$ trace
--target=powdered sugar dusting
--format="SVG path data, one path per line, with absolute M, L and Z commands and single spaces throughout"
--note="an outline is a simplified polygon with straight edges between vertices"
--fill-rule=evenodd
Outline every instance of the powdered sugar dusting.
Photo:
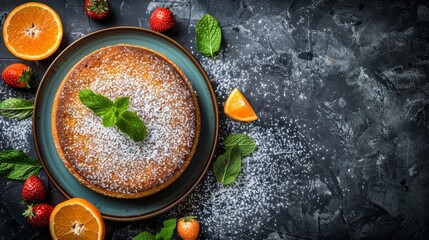
M 184 163 L 190 153 L 195 135 L 195 110 L 190 91 L 176 70 L 164 60 L 152 53 L 144 52 L 138 48 L 122 46 L 116 49 L 106 49 L 92 55 L 88 61 L 84 60 L 69 77 L 69 82 L 62 91 L 60 108 L 64 109 L 57 125 L 58 129 L 66 129 L 60 140 L 64 152 L 73 168 L 90 183 L 110 191 L 132 194 L 158 186 L 174 176 Z M 130 97 L 130 103 L 129 110 L 133 111 L 145 122 L 147 133 L 146 140 L 139 142 L 134 142 L 125 134 L 114 127 L 106 128 L 102 126 L 101 119 L 79 101 L 77 92 L 84 89 L 90 89 L 107 97 L 112 100 L 118 97 Z M 109 56 L 94 62 L 93 60 L 106 54 Z
M 218 234 L 221 238 L 234 235 L 243 231 L 248 231 L 250 226 L 259 226 L 275 215 L 280 213 L 281 208 L 291 206 L 299 197 L 307 193 L 315 177 L 313 160 L 308 152 L 308 147 L 305 143 L 303 135 L 299 133 L 299 125 L 296 120 L 282 118 L 277 121 L 283 124 L 281 128 L 275 123 L 271 123 L 262 127 L 258 122 L 244 125 L 230 120 L 225 120 L 222 130 L 220 142 L 222 142 L 224 137 L 231 133 L 244 133 L 255 139 L 257 146 L 256 151 L 243 159 L 242 169 L 239 176 L 233 184 L 224 186 L 216 181 L 210 170 L 204 183 L 174 211 L 182 214 L 187 213 L 198 216 L 207 235 Z
M 256 151 L 243 159 L 242 169 L 236 181 L 230 185 L 225 186 L 217 182 L 210 170 L 206 179 L 186 200 L 173 210 L 171 216 L 189 214 L 197 216 L 201 222 L 203 236 L 216 236 L 220 239 L 235 239 L 234 236 L 248 235 L 254 237 L 258 236 L 258 230 L 273 219 L 275 227 L 276 215 L 283 214 L 284 209 L 289 207 L 293 208 L 298 205 L 300 201 L 318 201 L 319 189 L 326 189 L 326 185 L 322 184 L 316 170 L 318 166 L 311 150 L 319 148 L 308 137 L 316 130 L 307 128 L 306 121 L 296 116 L 285 116 L 290 100 L 305 104 L 306 98 L 299 95 L 300 88 L 305 86 L 295 84 L 296 80 L 290 75 L 281 82 L 278 78 L 286 69 L 273 68 L 279 60 L 279 56 L 270 52 L 264 52 L 261 46 L 241 45 L 237 42 L 223 50 L 215 60 L 203 57 L 200 61 L 206 70 L 218 96 L 218 103 L 221 110 L 229 93 L 236 87 L 243 92 L 250 104 L 262 101 L 265 104 L 254 104 L 254 109 L 261 120 L 250 123 L 242 123 L 231 120 L 221 113 L 221 121 L 219 141 L 219 149 L 224 138 L 233 133 L 245 133 L 254 139 L 258 145 Z M 232 34 L 226 28 L 225 32 Z M 218 150 L 218 155 L 223 152 Z
M 9 146 L 5 149 L 10 149 L 27 150 L 30 146 L 31 139 L 32 133 L 32 122 L 30 118 L 23 120 L 19 121 L 15 120 L 9 120 L 3 119 L 5 120 L 0 121 L 0 146 Z

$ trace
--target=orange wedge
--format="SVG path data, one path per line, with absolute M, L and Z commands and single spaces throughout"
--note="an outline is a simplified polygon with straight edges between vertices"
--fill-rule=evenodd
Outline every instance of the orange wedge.
M 7 17 L 3 26 L 3 39 L 6 47 L 16 57 L 27 60 L 39 60 L 47 58 L 57 50 L 61 42 L 63 34 L 63 30 L 61 20 L 57 13 L 50 7 L 44 4 L 34 2 L 30 2 L 21 5 L 12 10 Z
M 224 106 L 224 113 L 229 117 L 237 121 L 245 122 L 249 122 L 254 121 L 258 119 L 258 117 L 251 106 L 247 100 L 240 91 L 236 88 L 235 88 L 229 95 Z
M 51 236 L 54 240 L 59 239 L 63 240 L 76 239 L 97 239 L 99 240 L 104 239 L 105 231 L 105 226 L 101 215 L 98 209 L 86 200 L 79 198 L 72 198 L 57 205 L 54 209 L 50 217 L 50 222 L 49 227 Z

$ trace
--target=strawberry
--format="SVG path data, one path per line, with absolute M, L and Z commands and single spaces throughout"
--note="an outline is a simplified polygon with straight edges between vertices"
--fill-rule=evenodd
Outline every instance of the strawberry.
M 200 225 L 196 217 L 192 216 L 188 216 L 186 217 L 180 218 L 177 224 L 177 231 L 181 239 L 186 240 L 196 240 L 198 237 L 200 230 Z
M 49 222 L 50 216 L 54 208 L 54 207 L 48 204 L 43 203 L 39 203 L 35 205 L 29 205 L 28 208 L 23 214 L 28 220 L 30 224 L 36 227 L 45 227 L 49 225 Z
M 86 13 L 90 18 L 98 20 L 104 19 L 108 14 L 110 10 L 110 6 L 107 0 L 85 0 L 84 8 Z
M 24 200 L 31 202 L 38 202 L 43 201 L 46 197 L 46 188 L 45 186 L 39 177 L 35 176 L 29 176 L 24 183 L 22 190 L 22 196 Z
M 21 63 L 15 63 L 8 66 L 3 70 L 2 74 L 2 78 L 5 83 L 10 86 L 16 88 L 30 88 L 30 84 L 31 76 L 33 72 L 31 68 Z
M 172 12 L 167 8 L 156 8 L 152 13 L 149 20 L 152 30 L 159 32 L 165 32 L 172 29 L 176 23 L 176 20 Z

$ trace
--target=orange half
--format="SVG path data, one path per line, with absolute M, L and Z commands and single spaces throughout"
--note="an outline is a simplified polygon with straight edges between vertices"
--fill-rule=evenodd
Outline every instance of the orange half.
M 254 121 L 258 119 L 258 117 L 249 103 L 242 93 L 236 88 L 229 94 L 229 95 L 225 103 L 224 108 L 224 113 L 229 117 L 237 121 L 245 122 L 249 122 Z
M 57 13 L 50 7 L 44 4 L 36 2 L 30 2 L 21 5 L 12 10 L 7 17 L 3 26 L 3 39 L 6 47 L 16 57 L 27 60 L 39 60 L 47 58 L 57 50 L 61 42 L 63 34 L 63 30 L 61 20 Z
M 104 239 L 105 231 L 105 226 L 101 215 L 98 209 L 86 200 L 79 198 L 72 198 L 57 205 L 54 209 L 50 217 L 50 222 L 49 227 L 51 236 L 54 240 L 59 239 L 63 240 L 80 239 L 90 239 L 99 240 Z

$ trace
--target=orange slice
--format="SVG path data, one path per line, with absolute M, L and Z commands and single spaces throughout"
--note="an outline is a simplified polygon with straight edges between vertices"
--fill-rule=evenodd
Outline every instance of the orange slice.
M 54 240 L 59 239 L 63 240 L 76 239 L 104 239 L 105 231 L 105 226 L 101 215 L 98 209 L 86 200 L 79 198 L 72 198 L 57 205 L 54 209 L 50 217 L 50 222 L 49 227 L 51 236 Z
M 224 106 L 224 113 L 229 117 L 237 121 L 248 122 L 254 121 L 258 119 L 258 117 L 251 106 L 247 100 L 240 91 L 236 88 L 229 94 L 229 95 Z
M 3 26 L 3 37 L 5 45 L 10 52 L 16 57 L 27 60 L 39 60 L 47 58 L 57 50 L 61 42 L 63 34 L 63 30 L 61 20 L 57 13 L 50 7 L 44 4 L 34 2 L 30 2 L 21 5 L 12 10 L 7 17 Z

